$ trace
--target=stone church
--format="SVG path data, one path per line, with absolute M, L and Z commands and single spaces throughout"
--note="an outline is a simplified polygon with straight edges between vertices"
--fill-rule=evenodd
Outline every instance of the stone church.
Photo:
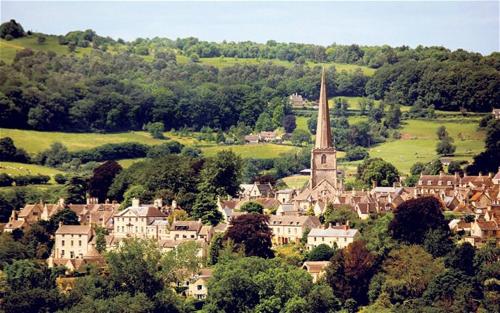
M 315 145 L 311 152 L 311 171 L 309 185 L 299 193 L 294 199 L 294 205 L 299 211 L 304 211 L 313 206 L 320 200 L 324 203 L 328 203 L 331 199 L 340 194 L 343 188 L 341 179 L 338 177 L 336 151 L 333 142 L 330 120 L 327 94 L 325 69 L 323 68 L 321 79 L 318 118 L 315 142 Z

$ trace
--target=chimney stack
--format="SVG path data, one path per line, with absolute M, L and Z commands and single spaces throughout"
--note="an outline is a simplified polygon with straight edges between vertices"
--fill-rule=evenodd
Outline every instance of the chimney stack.
M 172 205 L 171 205 L 173 210 L 177 209 L 177 204 L 176 200 L 172 200 Z
M 132 207 L 139 207 L 140 205 L 140 200 L 134 197 L 132 200 Z

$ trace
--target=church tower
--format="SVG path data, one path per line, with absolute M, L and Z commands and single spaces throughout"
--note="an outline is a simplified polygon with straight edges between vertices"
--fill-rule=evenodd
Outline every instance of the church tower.
M 315 145 L 311 152 L 311 167 L 310 190 L 314 188 L 324 180 L 331 184 L 336 189 L 338 189 L 337 169 L 336 150 L 332 143 L 332 138 L 328 102 L 326 88 L 326 81 L 325 70 L 323 67 L 321 81 L 318 116 Z

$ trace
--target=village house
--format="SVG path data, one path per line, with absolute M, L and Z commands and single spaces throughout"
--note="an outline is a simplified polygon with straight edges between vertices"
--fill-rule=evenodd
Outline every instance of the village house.
M 254 144 L 258 144 L 260 141 L 260 139 L 259 135 L 249 134 L 251 135 L 248 135 L 244 136 L 245 143 Z
M 252 183 L 254 184 L 241 184 L 240 187 L 241 192 L 240 193 L 240 198 L 249 200 L 253 199 L 262 198 L 270 198 L 274 197 L 274 193 L 272 185 L 269 183 L 263 183 L 263 184 L 256 182 Z
M 294 108 L 304 108 L 305 106 L 306 101 L 305 100 L 302 96 L 297 93 L 295 93 L 289 96 L 289 101 L 290 105 Z
M 321 244 L 325 244 L 333 248 L 343 249 L 353 242 L 355 237 L 358 233 L 358 229 L 350 229 L 348 225 L 344 225 L 340 226 L 331 226 L 327 228 L 312 228 L 309 233 L 307 237 L 307 248 L 311 250 Z
M 200 231 L 204 225 L 199 221 L 174 221 L 170 230 L 170 234 L 169 239 L 174 240 L 184 240 L 188 239 L 193 240 L 197 240 L 199 236 Z
M 492 111 L 492 116 L 493 114 L 494 118 L 498 120 L 499 118 L 500 120 L 500 109 L 496 109 L 495 107 Z
M 65 207 L 63 198 L 59 200 L 56 204 L 47 204 L 42 201 L 38 203 L 25 205 L 20 211 L 13 210 L 10 217 L 9 222 L 5 225 L 4 230 L 6 232 L 11 232 L 16 229 L 26 230 L 32 225 L 36 223 L 41 220 L 47 221 L 55 214 L 61 210 Z
M 280 203 L 284 204 L 291 203 L 293 198 L 296 193 L 297 192 L 293 189 L 282 189 L 284 190 L 279 190 L 275 192 L 275 197 Z
M 187 292 L 187 296 L 193 297 L 198 300 L 206 299 L 208 293 L 207 284 L 208 286 L 208 281 L 212 276 L 212 269 L 205 268 L 200 270 L 199 274 L 193 276 L 192 280 L 189 284 Z
M 313 279 L 313 283 L 315 283 L 321 278 L 324 276 L 326 267 L 330 264 L 330 261 L 306 261 L 305 263 L 304 261 L 302 268 L 308 272 L 312 277 Z
M 273 234 L 273 244 L 279 245 L 283 244 L 292 243 L 297 243 L 301 240 L 306 229 L 318 228 L 321 224 L 318 217 L 314 216 L 285 216 L 270 215 L 269 225 Z
M 167 219 L 167 215 L 159 210 L 157 207 L 148 205 L 146 206 L 141 206 L 138 199 L 133 198 L 131 206 L 117 213 L 113 217 L 114 227 L 113 236 L 116 238 L 135 237 L 142 238 L 150 238 L 159 240 L 166 239 L 170 239 L 169 234 L 169 229 Z

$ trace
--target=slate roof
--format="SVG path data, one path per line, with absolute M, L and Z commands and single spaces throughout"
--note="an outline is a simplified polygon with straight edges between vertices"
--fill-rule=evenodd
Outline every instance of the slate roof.
M 319 228 L 314 228 L 309 231 L 308 237 L 341 237 L 352 238 L 358 233 L 358 229 L 341 229 L 329 228 L 325 229 Z

